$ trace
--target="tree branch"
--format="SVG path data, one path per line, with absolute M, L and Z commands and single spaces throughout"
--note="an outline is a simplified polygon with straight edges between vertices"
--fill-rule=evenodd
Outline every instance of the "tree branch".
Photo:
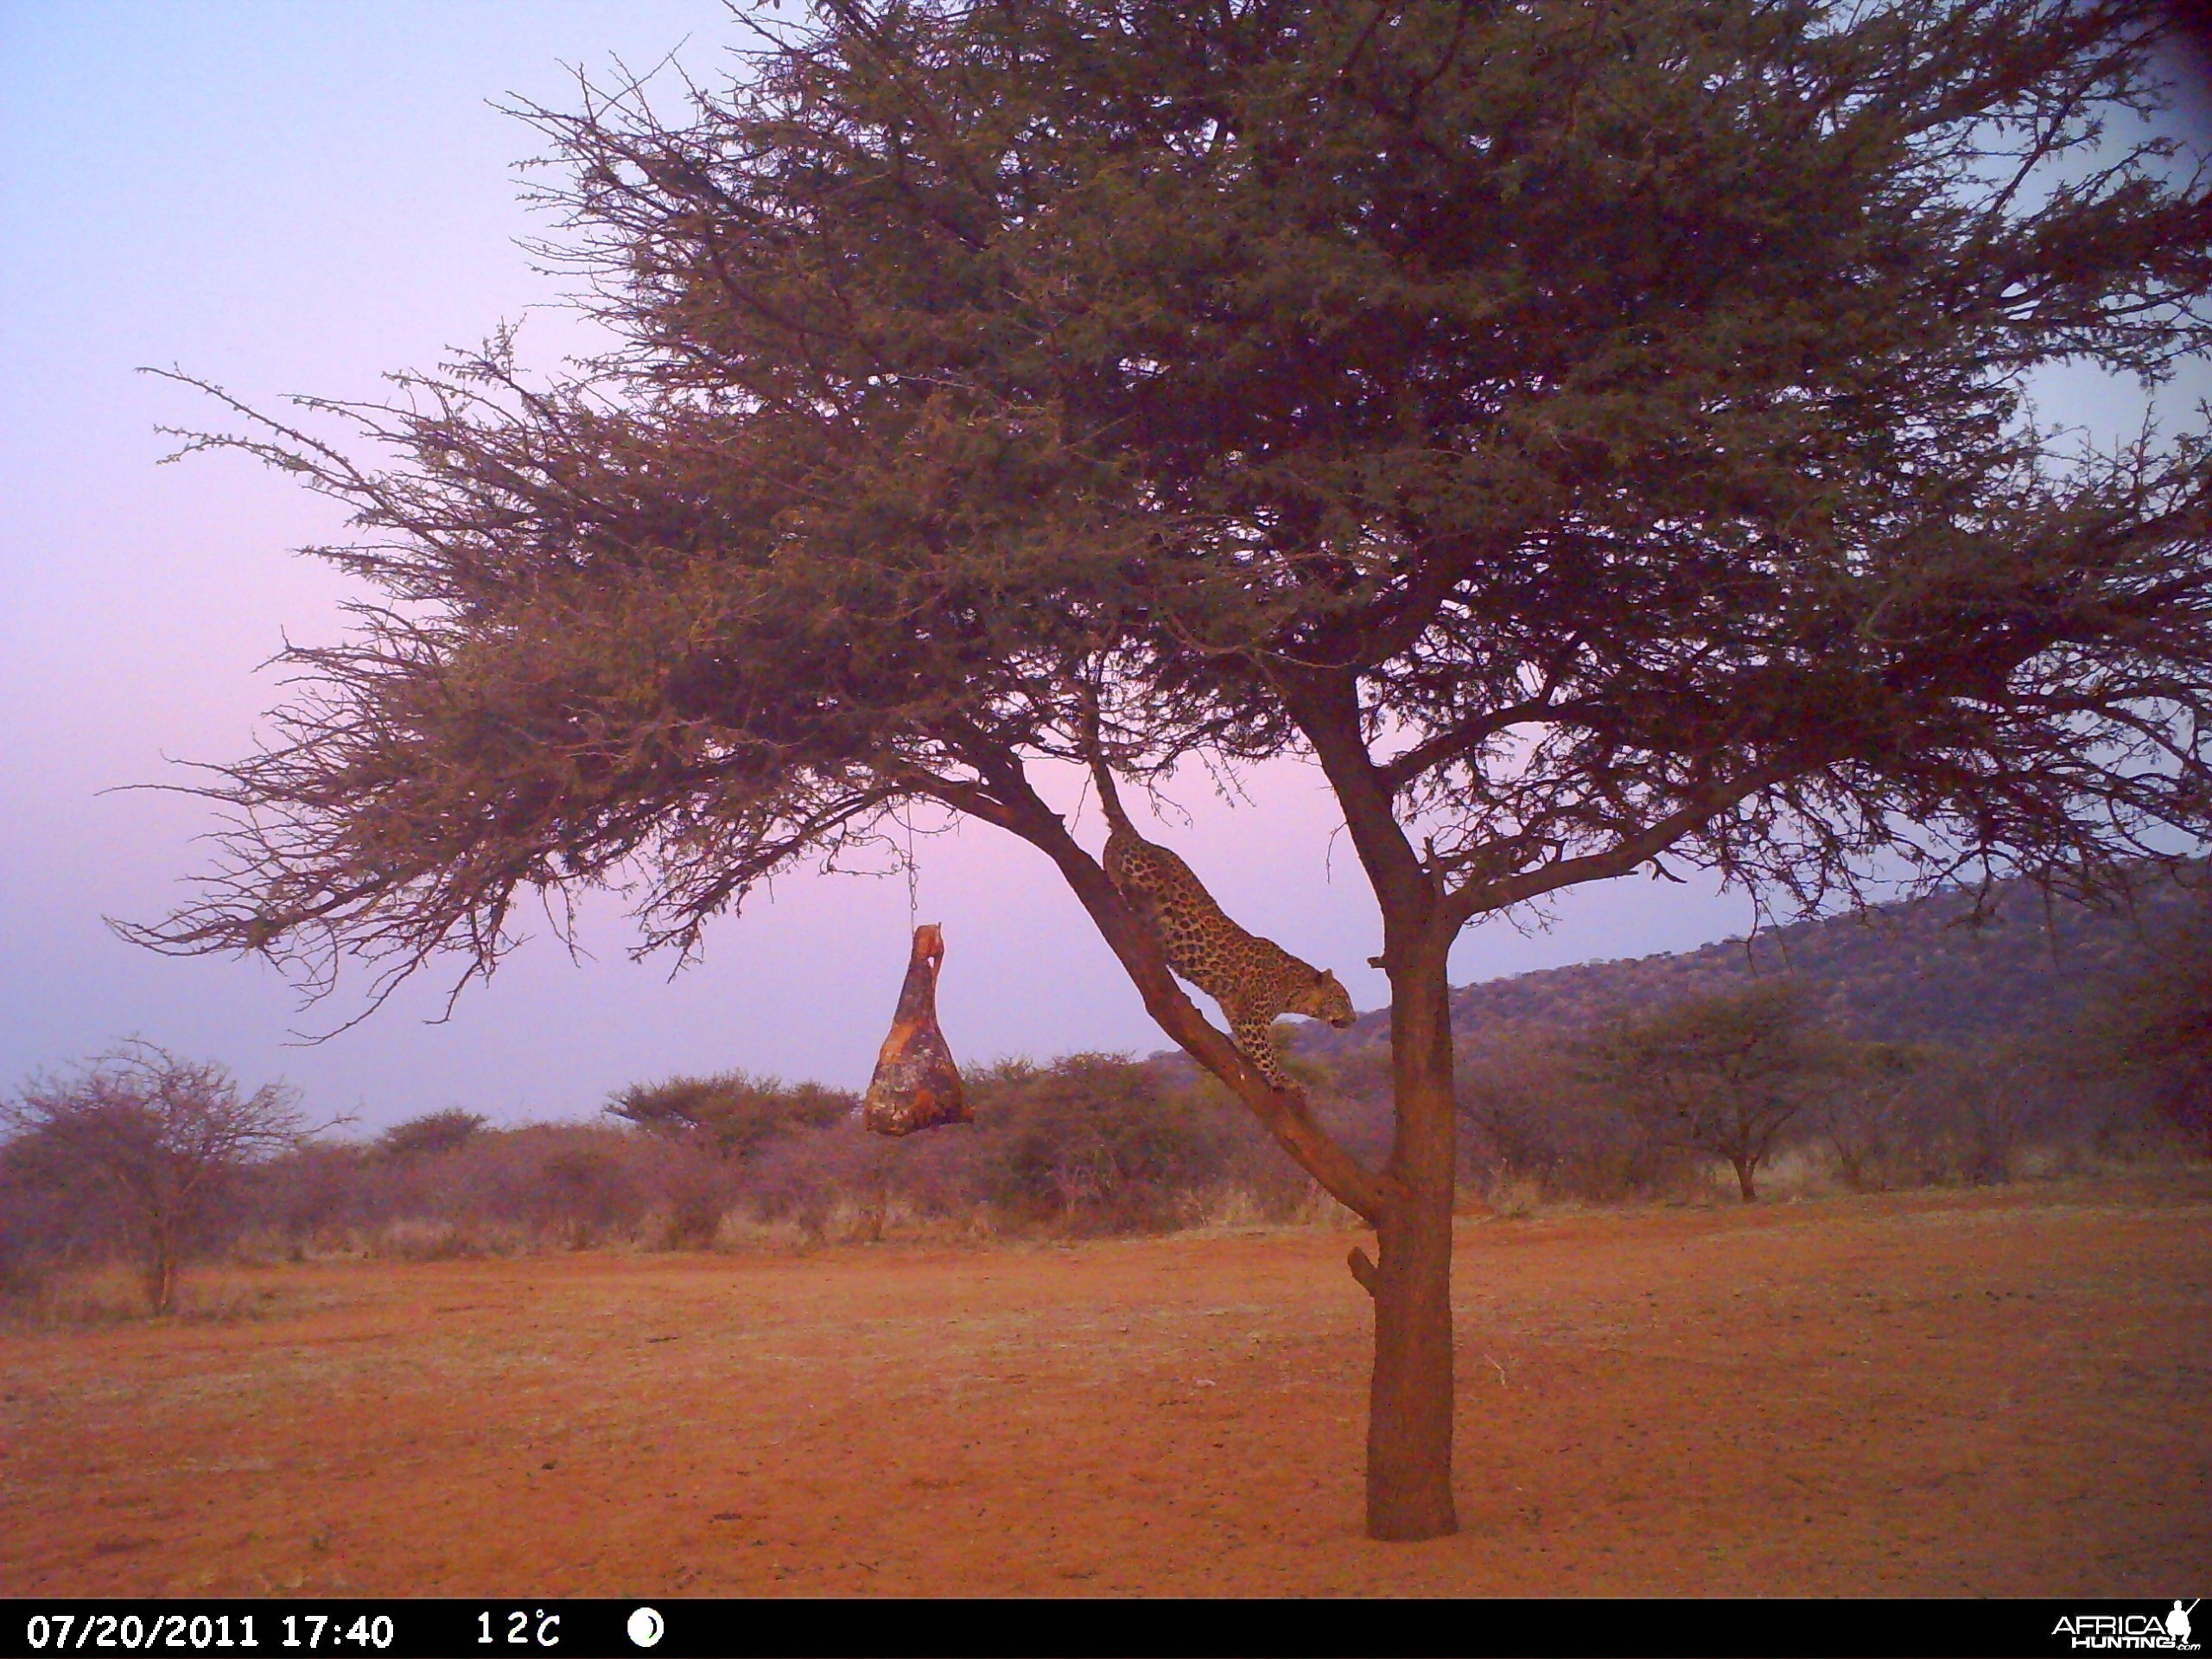
M 1492 711 L 1446 730 L 1381 763 L 1376 771 L 1393 792 L 1420 779 L 1425 773 L 1465 754 L 1511 727 L 1558 712 L 1541 698 L 1525 700 Z
M 1433 904 L 1433 884 L 1395 815 L 1392 786 L 1385 770 L 1376 764 L 1362 734 L 1356 680 L 1348 671 L 1280 672 L 1279 678 L 1286 709 L 1310 742 L 1346 816 L 1346 825 L 1384 912 L 1386 927 L 1425 922 Z
M 1691 802 L 1603 852 L 1559 860 L 1538 868 L 1491 881 L 1471 881 L 1446 894 L 1441 908 L 1455 930 L 1473 917 L 1568 887 L 1626 874 L 1732 806 L 1771 785 L 1783 781 L 1786 774 L 1776 770 L 1762 770 L 1699 791 Z
M 1244 1103 L 1281 1147 L 1333 1198 L 1373 1224 L 1391 1200 L 1393 1184 L 1361 1166 L 1310 1116 L 1300 1096 L 1276 1092 L 1224 1035 L 1206 1020 L 1176 983 L 1159 941 L 1028 782 L 1019 758 L 1010 749 L 967 756 L 982 772 L 995 811 L 978 812 L 1051 856 L 1139 991 L 1147 1012 L 1173 1040 Z

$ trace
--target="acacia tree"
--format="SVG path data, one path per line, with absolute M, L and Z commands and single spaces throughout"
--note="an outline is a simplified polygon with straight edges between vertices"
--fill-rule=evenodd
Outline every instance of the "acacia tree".
M 377 1138 L 377 1148 L 385 1157 L 397 1160 L 435 1158 L 454 1151 L 481 1134 L 488 1121 L 481 1115 L 460 1108 L 447 1108 L 416 1116 L 389 1128 Z
M 35 1080 L 0 1109 L 0 1122 L 13 1131 L 3 1149 L 13 1175 L 30 1186 L 60 1195 L 74 1207 L 111 1210 L 122 1228 L 153 1315 L 172 1312 L 181 1262 L 219 1218 L 238 1177 L 251 1166 L 301 1144 L 311 1131 L 297 1108 L 298 1092 L 285 1084 L 269 1084 L 247 1096 L 221 1064 L 184 1060 L 156 1046 L 138 1041 L 96 1058 L 71 1078 Z
M 1783 1130 L 1810 1102 L 1810 1086 L 1840 1058 L 1808 1027 L 1794 988 L 1770 982 L 1732 992 L 1688 998 L 1645 1019 L 1624 1022 L 1597 1045 L 1598 1068 L 1605 1080 L 1625 1095 L 1632 1109 L 1677 1145 L 1727 1161 L 1735 1174 L 1743 1203 L 1756 1199 L 1756 1175 Z
M 2133 119 L 2157 109 L 2156 12 L 2143 0 L 1453 4 L 1442 0 L 835 2 L 664 118 L 632 85 L 523 112 L 551 138 L 568 258 L 620 346 L 564 380 L 524 378 L 503 343 L 404 387 L 346 439 L 267 424 L 225 436 L 353 505 L 360 543 L 321 550 L 372 590 L 346 643 L 288 653 L 302 685 L 276 743 L 209 784 L 234 812 L 226 858 L 195 904 L 138 937 L 172 950 L 261 950 L 325 990 L 346 952 L 376 962 L 378 989 L 451 950 L 463 985 L 511 949 L 517 899 L 632 881 L 645 948 L 683 950 L 775 870 L 876 845 L 887 815 L 929 804 L 1001 827 L 1053 860 L 1166 1032 L 1234 1091 L 1313 1177 L 1376 1230 L 1351 1266 L 1376 1304 L 1367 1514 L 1379 1538 L 1451 1531 L 1452 1071 L 1446 958 L 1470 921 L 1668 859 L 1817 904 L 1880 858 L 1932 885 L 1966 869 L 2093 887 L 2164 826 L 2202 822 L 2208 624 L 2204 435 L 2088 450 L 2034 423 L 2024 378 L 2060 358 L 2156 378 L 2209 343 L 2207 194 Z M 1184 763 L 1304 754 L 1326 776 L 1376 899 L 1391 998 L 1395 1141 L 1368 1168 L 1262 1077 L 1179 988 L 1151 935 L 1038 790 L 1036 767 L 1091 753 L 1140 785 Z
M 2200 1155 L 2212 1155 L 2212 906 L 2203 906 L 2161 938 L 2151 961 L 2106 992 L 2089 1010 L 2083 1070 L 2133 1079 L 2146 1087 L 2152 1099 Z
M 1897 1042 L 1869 1041 L 1839 1044 L 1835 1055 L 1839 1074 L 1819 1109 L 1816 1127 L 1847 1185 L 1853 1191 L 1887 1187 L 1891 1179 L 1899 1141 L 1911 1116 L 1926 1109 L 1923 1095 L 1931 1077 L 1940 1087 L 1944 1066 L 1939 1052 L 1923 1046 Z
M 616 1092 L 602 1109 L 650 1133 L 695 1140 L 742 1158 L 749 1156 L 778 1136 L 796 1129 L 824 1127 L 853 1115 L 860 1103 L 854 1095 L 811 1083 L 788 1085 L 781 1078 L 733 1071 L 709 1077 L 676 1077 L 655 1084 L 630 1085 Z

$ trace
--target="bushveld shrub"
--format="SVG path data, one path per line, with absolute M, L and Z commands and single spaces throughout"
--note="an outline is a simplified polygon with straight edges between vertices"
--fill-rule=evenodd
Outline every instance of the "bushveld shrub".
M 768 1143 L 744 1166 L 743 1192 L 760 1220 L 791 1223 L 808 1236 L 821 1236 L 840 1216 L 859 1237 L 880 1237 L 893 1217 L 918 1223 L 954 1223 L 993 1232 L 1097 1233 L 1152 1230 L 1198 1221 L 1217 1211 L 1230 1191 L 1252 1216 L 1287 1218 L 1308 1201 L 1311 1185 L 1224 1092 L 1193 1084 L 1178 1067 L 1109 1055 L 1075 1055 L 1045 1067 L 1015 1060 L 971 1071 L 967 1080 L 975 1122 L 893 1141 L 864 1135 L 849 1121 L 788 1133 Z
M 1491 1033 L 1462 1056 L 1455 1078 L 1460 1126 L 1460 1179 L 1501 1211 L 1517 1214 L 1538 1201 L 1608 1202 L 1675 1195 L 1694 1181 L 1693 1159 L 1590 1077 L 1573 1046 L 1554 1033 L 1508 1028 Z
M 1962 1050 L 1826 1039 L 1827 1053 L 1800 1078 L 1804 1097 L 1761 1160 L 1789 1158 L 1791 1189 L 1873 1190 L 2002 1181 L 2024 1173 L 2102 1168 L 2171 1159 L 2177 1147 L 2160 1132 L 2152 1102 L 2127 1079 L 2069 1070 L 2069 1037 Z M 1461 1179 L 1498 1209 L 1521 1212 L 1537 1202 L 1675 1198 L 1708 1194 L 1719 1154 L 1689 1143 L 1583 1060 L 1584 1043 L 1571 1033 L 1502 1027 L 1466 1045 L 1458 1076 Z
M 1043 1069 L 1017 1061 L 1002 1064 L 973 1079 L 970 1090 L 978 1119 L 988 1126 L 977 1137 L 979 1196 L 998 1211 L 1019 1221 L 1046 1222 L 1071 1231 L 1119 1231 L 1161 1228 L 1193 1217 L 1192 1194 L 1221 1185 L 1229 1166 L 1227 1141 L 1220 1115 L 1209 1112 L 1189 1093 L 1170 1088 L 1159 1073 L 1108 1055 L 1076 1055 Z
M 19 1182 L 9 1179 L 5 1148 L 0 1148 L 0 1301 L 31 1296 L 45 1284 L 57 1256 L 67 1226 L 60 1205 Z
M 35 1079 L 0 1108 L 0 1128 L 9 1132 L 0 1160 L 16 1214 L 42 1213 L 53 1249 L 99 1249 L 130 1258 L 140 1278 L 148 1310 L 157 1315 L 172 1311 L 183 1263 L 231 1241 L 238 1230 L 243 1190 L 256 1166 L 301 1144 L 308 1132 L 295 1090 L 275 1083 L 247 1094 L 221 1064 L 186 1060 L 149 1043 L 133 1041 L 82 1064 L 72 1076 Z
M 408 1120 L 386 1130 L 375 1142 L 376 1150 L 385 1157 L 403 1160 L 438 1154 L 454 1150 L 486 1128 L 486 1120 L 480 1115 L 456 1108 L 433 1112 Z
M 2163 931 L 2145 965 L 2107 988 L 2091 1004 L 2084 1019 L 2078 1070 L 2122 1082 L 2167 1120 L 2191 1155 L 2212 1158 L 2212 906 L 2202 892 L 2181 922 Z
M 610 1115 L 652 1133 L 709 1146 L 739 1157 L 749 1156 L 773 1140 L 807 1129 L 826 1128 L 847 1119 L 859 1105 L 856 1095 L 810 1083 L 790 1084 L 776 1077 L 733 1071 L 706 1077 L 677 1077 L 650 1085 L 633 1085 L 618 1091 L 604 1109 Z
M 731 1172 L 710 1152 L 604 1125 L 572 1123 L 476 1129 L 432 1151 L 414 1144 L 396 1155 L 382 1140 L 367 1147 L 326 1142 L 308 1146 L 260 1171 L 248 1194 L 247 1225 L 270 1245 L 293 1255 L 338 1249 L 410 1256 L 467 1255 L 613 1243 L 704 1247 L 739 1194 Z
M 257 1170 L 242 1193 L 242 1230 L 258 1236 L 296 1259 L 311 1249 L 334 1247 L 354 1230 L 370 1223 L 385 1177 L 372 1150 L 350 1141 L 311 1141 Z
M 62 1198 L 36 1178 L 35 1166 L 19 1137 L 0 1142 L 0 1297 L 26 1295 L 42 1283 L 53 1262 L 70 1243 L 73 1219 Z
M 1691 1154 L 1728 1162 L 1744 1203 L 1755 1200 L 1758 1170 L 1788 1143 L 1785 1137 L 1841 1065 L 1840 1048 L 1813 1021 L 1794 985 L 1770 979 L 1726 990 L 1685 997 L 1657 1010 L 1611 1024 L 1591 1037 L 1580 1048 L 1591 1077 L 1654 1138 Z
M 602 1121 L 495 1128 L 458 1107 L 410 1120 L 365 1142 L 318 1138 L 226 1172 L 221 1207 L 201 1215 L 194 1244 L 294 1256 L 349 1250 L 416 1260 L 594 1246 L 701 1249 L 751 1242 L 1120 1233 L 1181 1227 L 1344 1218 L 1227 1093 L 1179 1060 L 1079 1054 L 1045 1065 L 1008 1061 L 970 1071 L 976 1122 L 892 1141 L 861 1130 L 851 1094 L 733 1073 L 622 1090 Z M 2083 1071 L 2065 1040 L 1971 1052 L 1849 1044 L 1769 1153 L 1793 1192 L 1967 1183 L 2172 1158 L 2182 1150 L 2137 1075 Z M 1660 1129 L 1592 1071 L 1573 1033 L 1499 1026 L 1465 1045 L 1458 1080 L 1462 1187 L 1502 1214 L 1522 1214 L 1540 1205 L 1713 1198 L 1714 1160 Z M 108 1187 L 82 1169 L 62 1179 L 37 1135 L 0 1141 L 0 1294 L 22 1301 L 77 1269 L 131 1255 L 131 1218 Z M 1360 1155 L 1378 1165 L 1389 1150 L 1388 1048 L 1311 1058 L 1290 1052 L 1315 1115 Z
M 715 1241 L 725 1217 L 741 1203 L 760 1217 L 796 1220 L 804 1236 L 820 1236 L 841 1196 L 855 1178 L 857 1154 L 842 1145 L 852 1137 L 823 1133 L 852 1125 L 859 1098 L 849 1092 L 734 1071 L 704 1077 L 682 1077 L 620 1090 L 603 1109 L 657 1142 L 662 1152 L 649 1177 L 662 1243 L 676 1248 L 707 1248 Z

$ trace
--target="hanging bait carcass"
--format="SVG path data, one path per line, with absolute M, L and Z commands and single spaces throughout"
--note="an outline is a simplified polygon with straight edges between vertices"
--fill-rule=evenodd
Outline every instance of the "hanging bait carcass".
M 883 1044 L 863 1104 L 863 1123 L 869 1131 L 895 1137 L 943 1125 L 970 1121 L 959 1073 L 937 1020 L 934 1002 L 936 982 L 944 950 L 939 925 L 922 925 L 915 928 L 910 960 L 890 1032 Z

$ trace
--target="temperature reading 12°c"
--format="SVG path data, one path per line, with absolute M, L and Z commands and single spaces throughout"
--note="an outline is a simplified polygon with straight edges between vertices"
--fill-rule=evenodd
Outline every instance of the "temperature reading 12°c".
M 535 1611 L 517 1609 L 500 1614 L 486 1611 L 480 1613 L 478 1646 L 491 1645 L 551 1649 L 560 1645 L 560 1615 L 538 1609 Z

